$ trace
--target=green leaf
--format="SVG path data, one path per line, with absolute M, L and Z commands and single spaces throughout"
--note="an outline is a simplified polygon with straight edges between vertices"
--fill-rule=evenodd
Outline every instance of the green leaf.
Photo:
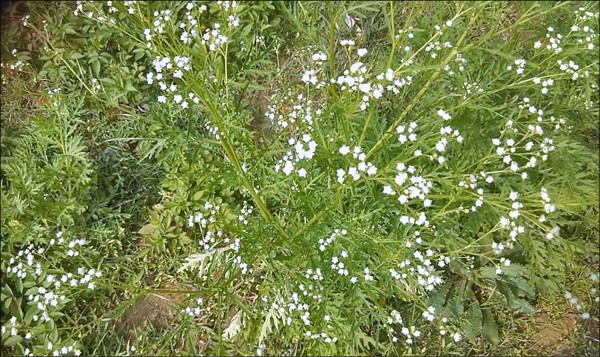
M 157 225 L 151 223 L 142 227 L 138 232 L 139 234 L 144 235 L 148 235 L 152 233 L 157 227 Z
M 429 306 L 433 306 L 436 310 L 440 310 L 444 304 L 448 291 L 451 286 L 451 282 L 446 282 L 440 287 L 431 293 L 428 300 L 428 304 Z
M 204 190 L 202 190 L 197 192 L 193 195 L 193 196 L 192 200 L 195 201 L 199 201 L 202 197 L 204 193 Z
M 186 245 L 192 242 L 192 241 L 184 231 L 179 237 L 179 245 Z
M 19 343 L 23 340 L 23 337 L 18 335 L 14 336 L 11 336 L 6 339 L 3 343 L 4 346 L 8 347 L 12 347 Z
M 100 74 L 100 70 L 101 66 L 100 62 L 96 59 L 96 60 L 92 62 L 92 69 L 95 76 L 98 77 Z
M 476 271 L 478 277 L 484 279 L 494 279 L 498 276 L 496 273 L 496 268 L 492 266 L 487 266 L 481 268 Z
M 513 263 L 509 266 L 503 266 L 502 269 L 504 275 L 517 277 L 515 276 L 522 276 L 526 274 L 527 270 L 525 266 L 518 264 Z
M 510 279 L 503 279 L 504 282 L 510 286 L 515 293 L 519 296 L 523 296 L 527 297 L 531 299 L 535 298 L 535 291 L 526 279 L 519 277 L 514 277 Z
M 461 317 L 464 311 L 464 290 L 461 290 L 456 293 L 448 302 L 447 307 L 449 310 L 454 316 L 457 319 Z
M 464 328 L 464 333 L 466 338 L 473 344 L 477 338 L 482 332 L 482 328 L 483 316 L 481 308 L 478 301 L 474 299 L 474 302 L 470 306 L 467 311 L 466 318 L 466 322 Z
M 514 296 L 512 291 L 510 287 L 506 283 L 502 281 L 498 281 L 497 284 L 498 291 L 506 298 L 507 303 L 508 307 L 512 305 Z
M 521 312 L 526 313 L 531 313 L 535 312 L 535 308 L 525 300 L 521 298 L 515 298 L 512 300 L 512 304 L 510 304 L 510 307 Z
M 483 315 L 483 319 L 482 334 L 485 339 L 495 347 L 500 342 L 497 324 L 492 313 L 489 309 L 482 309 Z

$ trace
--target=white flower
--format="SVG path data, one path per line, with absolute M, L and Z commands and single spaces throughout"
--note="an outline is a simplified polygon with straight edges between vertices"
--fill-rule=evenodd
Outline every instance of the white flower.
M 350 152 L 350 150 L 348 146 L 344 145 L 345 146 L 340 147 L 339 151 L 340 153 L 341 154 L 345 156 L 346 155 Z
M 448 113 L 444 110 L 443 109 L 439 109 L 437 112 L 437 114 L 445 120 L 450 120 L 451 118 L 450 114 Z
M 307 173 L 307 171 L 303 168 L 302 168 L 298 170 L 298 176 L 301 177 L 306 177 Z
M 362 57 L 368 53 L 367 49 L 363 48 L 361 48 L 357 50 L 357 53 L 359 57 Z
M 459 342 L 461 339 L 461 337 L 459 333 L 457 331 L 453 336 L 453 338 L 455 342 Z
M 391 195 L 395 194 L 395 193 L 391 186 L 387 185 L 385 187 L 384 185 L 383 192 L 384 194 Z

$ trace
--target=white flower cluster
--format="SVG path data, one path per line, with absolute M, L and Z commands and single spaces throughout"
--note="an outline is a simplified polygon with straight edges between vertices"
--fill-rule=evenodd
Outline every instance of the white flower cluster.
M 291 90 L 279 101 L 278 101 L 273 105 L 269 105 L 265 115 L 272 123 L 276 123 L 278 127 L 285 129 L 289 127 L 300 126 L 309 132 L 312 130 L 313 116 L 319 117 L 322 113 L 321 109 L 312 110 L 311 106 L 311 102 L 305 98 L 302 93 L 296 97 L 296 101 L 287 115 L 279 114 L 276 111 L 276 107 L 283 107 L 290 98 L 291 96 Z
M 560 235 L 560 229 L 558 226 L 554 226 L 546 235 L 546 239 L 551 240 L 555 237 Z
M 323 298 L 321 294 L 317 293 L 318 292 L 311 293 L 311 291 L 316 290 L 321 290 L 319 291 L 325 290 L 323 286 L 318 287 L 318 289 L 314 286 L 311 284 L 309 284 L 307 289 L 303 284 L 300 284 L 298 288 L 301 291 L 303 296 L 311 297 L 312 299 L 318 301 L 316 302 L 321 302 Z M 308 310 L 308 306 L 306 304 L 304 309 Z
M 345 250 L 341 252 L 341 258 L 336 257 L 338 256 L 333 256 L 331 260 L 332 264 L 331 265 L 331 269 L 335 271 L 340 275 L 342 275 L 347 276 L 349 273 L 345 266 L 344 262 L 341 261 L 342 258 L 347 258 L 348 255 L 346 250 L 345 252 Z
M 469 184 L 468 184 L 463 180 L 461 180 L 458 184 L 459 187 L 468 187 L 472 189 L 473 189 L 477 188 L 478 184 L 478 179 L 476 175 L 470 174 L 468 178 Z M 488 175 L 486 172 L 482 171 L 478 174 L 481 179 L 486 179 L 484 180 L 488 183 L 492 183 L 494 181 L 494 177 L 492 175 Z M 477 192 L 481 195 L 481 193 Z
M 299 317 L 305 327 L 311 324 L 309 306 L 303 299 L 302 296 L 310 297 L 318 302 L 322 302 L 322 294 L 309 292 L 317 289 L 312 286 L 314 285 L 309 285 L 308 290 L 303 284 L 299 284 L 299 288 L 302 294 L 295 292 L 292 293 L 289 298 L 285 299 L 281 297 L 277 298 L 271 305 L 269 309 L 271 313 L 277 312 L 282 320 L 284 325 L 290 326 L 292 324 L 294 315 L 299 316 Z M 263 298 L 264 303 L 268 301 L 265 296 Z M 319 290 L 323 290 L 322 286 Z
M 18 336 L 18 325 L 16 316 L 12 316 L 7 323 L 1 327 L 1 334 L 5 335 L 7 325 L 11 329 L 10 336 Z M 71 352 L 76 356 L 80 356 L 81 352 L 80 350 L 75 348 L 77 345 L 73 344 L 69 346 L 64 346 L 60 349 L 52 351 L 53 356 L 65 355 Z M 23 356 L 33 356 L 32 352 L 29 348 L 25 348 L 23 352 Z M 31 340 L 32 336 L 32 332 L 27 332 L 25 336 L 24 335 L 25 340 Z M 54 346 L 52 342 L 48 342 L 46 346 L 49 351 L 52 350 Z
M 546 80 L 542 81 L 539 77 L 535 77 L 531 80 L 536 84 L 540 84 L 540 82 L 542 86 L 541 93 L 544 95 L 548 93 L 548 87 L 552 86 L 554 84 L 554 80 L 550 78 Z
M 498 243 L 494 241 L 493 241 L 491 245 L 493 251 L 495 255 L 499 255 L 502 254 L 502 253 L 505 248 L 505 247 L 502 243 Z
M 180 36 L 180 40 L 186 45 L 192 45 L 192 39 L 197 39 L 199 36 L 197 29 L 198 20 L 197 19 L 201 14 L 207 10 L 207 6 L 203 4 L 199 6 L 195 6 L 195 2 L 189 2 L 186 6 L 186 12 L 185 16 L 188 22 L 180 22 L 179 27 L 182 31 Z
M 320 89 L 325 86 L 325 82 L 321 80 L 320 82 L 317 77 L 317 73 L 320 72 L 320 69 L 325 61 L 327 60 L 327 55 L 322 52 L 316 52 L 311 57 L 312 61 L 316 64 L 318 70 L 310 69 L 305 71 L 302 76 L 301 81 L 305 83 L 309 83 L 317 87 L 315 89 Z
M 238 4 L 237 1 L 224 1 L 220 0 L 216 2 L 217 4 L 223 7 L 224 11 L 229 11 L 230 9 L 232 10 L 236 8 Z
M 420 251 L 416 250 L 413 254 L 414 257 L 422 263 L 422 264 L 417 265 L 416 272 L 417 282 L 419 286 L 423 286 L 428 291 L 432 291 L 438 285 L 442 284 L 443 282 L 441 275 L 436 274 L 435 267 L 432 262 L 431 257 L 435 254 L 433 250 L 427 249 L 425 258 Z M 445 256 L 443 261 L 446 265 L 450 262 L 450 258 Z M 412 267 L 408 270 L 414 275 L 415 273 Z
M 409 199 L 419 199 L 423 201 L 423 206 L 426 208 L 431 206 L 432 202 L 431 200 L 426 198 L 433 186 L 433 182 L 425 179 L 421 176 L 415 175 L 416 168 L 410 164 L 407 168 L 404 163 L 399 163 L 396 165 L 397 173 L 395 177 L 395 184 L 397 185 L 398 197 L 398 201 L 403 205 L 407 203 Z M 384 186 L 383 193 L 390 195 L 394 195 L 396 191 L 390 186 Z M 406 223 L 410 222 L 412 224 L 416 222 L 411 218 L 401 218 L 401 222 L 405 221 Z M 404 184 L 408 181 L 409 183 L 407 186 L 403 188 Z M 423 218 L 424 219 L 424 213 L 421 214 Z M 422 221 L 420 217 L 418 221 Z M 426 223 L 424 221 L 420 224 Z
M 519 209 L 523 207 L 522 203 L 517 201 L 519 195 L 516 191 L 511 191 L 508 198 L 512 201 L 511 205 L 512 209 L 509 213 L 509 218 L 503 217 L 500 218 L 500 226 L 503 228 L 507 228 L 510 226 L 511 230 L 509 234 L 512 241 L 516 241 L 517 235 L 525 232 L 525 226 L 517 225 L 516 221 L 520 214 Z M 509 249 L 513 247 L 513 242 L 507 242 L 506 245 Z
M 414 38 L 414 33 L 410 31 L 414 30 L 413 29 L 413 26 L 409 26 L 407 30 L 401 29 L 399 29 L 398 33 L 395 37 L 396 39 L 400 39 L 401 35 L 405 33 L 407 33 L 407 37 L 410 39 Z
M 441 127 L 440 132 L 441 136 L 435 147 L 436 151 L 441 154 L 434 153 L 431 157 L 432 160 L 437 160 L 439 164 L 443 164 L 446 159 L 441 153 L 445 152 L 446 147 L 449 142 L 447 136 L 447 135 L 451 135 L 459 143 L 463 143 L 463 137 L 461 136 L 459 131 L 455 129 L 453 130 L 451 126 Z
M 402 324 L 403 322 L 402 318 L 400 314 L 397 310 L 392 310 L 390 314 L 392 316 L 388 317 L 387 323 L 391 325 L 392 324 L 396 323 L 397 324 Z
M 15 61 L 17 62 L 11 63 L 9 66 L 7 63 L 7 67 L 8 67 L 12 70 L 17 71 L 21 71 L 22 69 L 26 64 L 26 63 L 20 60 Z M 17 49 L 13 49 L 12 52 L 13 56 L 17 54 Z M 5 64 L 4 63 L 0 63 L 0 67 L 4 68 Z
M 352 177 L 354 181 L 359 180 L 361 176 L 361 172 L 371 176 L 377 173 L 377 168 L 370 162 L 366 162 L 366 155 L 359 146 L 355 146 L 352 151 L 353 158 L 359 160 L 357 166 L 353 166 L 349 167 L 347 172 L 343 169 L 338 169 L 336 173 L 337 175 L 337 179 L 340 184 L 343 184 L 345 179 L 346 174 Z M 351 151 L 349 147 L 345 145 L 339 148 L 339 153 L 344 156 L 348 155 Z
M 442 109 L 440 109 L 436 112 L 438 116 L 439 116 L 446 121 L 447 121 L 451 119 L 451 115 L 449 113 Z
M 235 256 L 232 261 L 240 267 L 242 275 L 246 275 L 247 273 L 251 273 L 254 271 L 253 268 L 249 268 L 248 264 L 245 262 L 243 262 L 241 256 L 237 255 L 239 256 Z
M 458 70 L 461 72 L 463 72 L 465 68 L 464 65 L 468 62 L 466 58 L 465 58 L 459 53 L 457 53 L 455 59 L 454 58 L 454 63 L 458 63 Z M 449 75 L 453 75 L 454 73 L 445 68 L 448 71 Z M 477 89 L 478 91 L 480 90 L 478 89 Z
M 308 268 L 305 275 L 307 279 L 310 279 L 322 281 L 323 279 L 323 277 L 322 272 L 320 268 L 315 268 L 317 269 L 313 271 L 313 269 L 309 268 Z M 342 267 L 343 267 L 343 263 L 340 263 Z
M 499 146 L 502 144 L 500 140 L 494 137 L 491 142 L 496 146 L 497 146 L 496 150 L 496 154 L 501 157 L 502 157 L 503 161 L 506 165 L 510 164 L 510 168 L 513 172 L 517 172 L 521 169 L 517 162 L 511 157 L 510 153 L 515 153 L 516 149 L 515 144 L 515 140 L 511 138 L 505 140 L 504 146 Z
M 524 68 L 526 63 L 525 59 L 516 59 L 518 60 L 514 60 L 514 64 L 517 66 L 516 71 L 516 73 L 520 75 L 524 75 Z M 507 70 L 511 71 L 513 67 L 512 65 L 508 65 L 507 68 Z
M 306 331 L 305 335 L 310 338 L 313 339 L 321 339 L 326 343 L 334 343 L 338 341 L 337 337 L 335 337 L 331 338 L 328 334 L 324 332 L 318 333 L 314 333 L 310 331 Z
M 571 306 L 573 306 L 578 310 L 582 310 L 583 308 L 583 307 L 579 302 L 577 298 L 572 295 L 569 291 L 566 291 L 564 297 L 565 295 L 565 297 Z M 587 318 L 589 318 L 589 314 L 588 313 Z
M 133 14 L 135 13 L 135 9 L 133 7 L 137 1 L 133 0 L 128 0 L 130 1 L 124 1 L 124 6 L 127 7 L 128 7 L 128 12 L 129 14 Z
M 219 129 L 214 125 L 209 124 L 211 123 L 205 123 L 204 126 L 207 131 L 218 141 L 221 137 L 221 133 Z
M 554 28 L 548 26 L 546 36 L 548 44 L 545 47 L 547 50 L 552 51 L 557 54 L 562 53 L 563 49 L 560 45 L 563 35 L 559 34 L 554 35 Z M 543 45 L 541 41 L 537 41 L 533 44 L 535 49 L 541 48 Z
M 594 13 L 589 11 L 585 11 L 585 8 L 581 7 L 575 11 L 576 21 L 584 26 L 580 28 L 580 27 L 576 25 L 571 26 L 571 32 L 578 32 L 580 29 L 584 32 L 580 35 L 585 36 L 585 38 L 578 38 L 577 41 L 578 43 L 583 44 L 585 39 L 586 44 L 585 47 L 589 50 L 594 50 L 595 48 L 594 43 L 598 36 L 592 27 L 583 24 L 589 21 L 591 25 L 594 23 L 598 23 L 599 12 Z
M 171 10 L 167 9 L 167 10 L 156 11 L 153 13 L 154 19 L 152 23 L 153 26 L 152 29 L 145 29 L 144 33 L 146 41 L 146 48 L 152 48 L 152 44 L 151 40 L 155 37 L 164 33 L 165 31 L 165 24 L 171 21 Z
M 203 300 L 201 296 L 200 298 L 198 298 L 196 302 L 196 306 L 194 307 L 189 306 L 182 310 L 181 312 L 187 315 L 192 318 L 200 315 L 204 310 L 199 307 L 203 304 Z
M 113 6 L 113 1 L 107 1 L 106 4 L 109 8 L 109 13 L 114 13 L 118 11 L 118 9 L 117 8 Z
M 504 257 L 503 256 L 500 260 L 501 265 L 503 265 L 507 267 L 510 266 L 511 262 L 510 260 Z M 503 274 L 503 271 L 501 266 L 497 266 L 496 269 L 496 274 L 498 275 Z
M 571 80 L 576 80 L 581 77 L 586 77 L 590 76 L 588 71 L 583 72 L 583 74 L 579 71 L 580 67 L 571 60 L 570 60 L 566 63 L 559 59 L 557 62 L 561 71 L 563 71 L 568 74 L 572 75 Z
M 563 118 L 560 118 L 558 119 L 553 116 L 551 116 L 550 118 L 550 122 L 555 125 L 554 126 L 555 131 L 559 130 L 566 122 L 567 121 Z
M 221 33 L 220 29 L 221 25 L 219 23 L 215 23 L 212 28 L 207 28 L 201 38 L 201 43 L 208 46 L 209 51 L 216 51 L 219 47 L 228 42 L 229 38 Z
M 426 52 L 431 52 L 430 55 L 431 58 L 434 59 L 437 57 L 439 51 L 443 48 L 452 48 L 452 44 L 451 43 L 447 41 L 442 44 L 441 45 L 439 41 L 435 41 L 427 45 L 425 49 Z
M 37 314 L 32 315 L 33 322 L 40 319 L 45 322 L 52 320 L 49 314 L 48 308 L 56 307 L 67 298 L 58 292 L 52 291 L 49 286 L 53 286 L 56 289 L 60 289 L 63 284 L 67 284 L 71 287 L 75 287 L 79 285 L 87 285 L 87 289 L 92 290 L 96 287 L 93 280 L 101 277 L 102 273 L 93 269 L 88 269 L 84 267 L 79 267 L 75 274 L 70 272 L 62 275 L 59 279 L 56 275 L 50 274 L 45 275 L 44 281 L 38 281 L 39 286 L 35 286 L 29 290 L 26 296 L 28 300 L 37 303 L 37 308 L 41 312 L 41 316 Z M 47 252 L 47 249 L 41 248 L 37 248 L 31 243 L 25 250 L 20 250 L 15 257 L 9 258 L 8 274 L 15 274 L 18 278 L 23 279 L 26 277 L 28 272 L 33 272 L 34 277 L 39 277 L 44 273 L 41 264 L 35 262 L 34 254 L 39 255 Z M 59 239 L 59 246 L 64 243 L 61 230 L 56 234 Z M 23 256 L 27 262 L 22 262 L 19 258 Z
M 474 204 L 469 210 L 472 212 L 476 212 L 477 209 L 483 205 L 484 199 L 484 195 L 483 197 L 484 191 L 482 188 L 478 188 L 480 189 L 477 189 L 477 194 L 479 195 Z
M 418 249 L 413 252 L 413 257 L 418 261 L 416 269 L 411 264 L 411 260 L 407 259 L 399 263 L 399 268 L 403 270 L 401 273 L 390 267 L 390 275 L 396 280 L 407 279 L 409 274 L 412 277 L 416 277 L 418 285 L 424 287 L 426 291 L 431 291 L 438 285 L 443 283 L 442 277 L 436 273 L 432 258 L 435 253 L 432 249 L 427 249 L 424 256 Z M 438 259 L 438 266 L 442 268 L 443 267 L 450 263 L 450 258 L 446 256 L 442 255 Z M 421 244 L 421 239 L 420 237 L 416 239 L 417 243 Z M 412 247 L 412 242 L 407 242 L 407 247 Z
M 549 214 L 555 211 L 555 205 L 551 203 L 551 200 L 545 187 L 543 187 L 542 186 L 540 195 L 544 204 L 544 211 L 548 214 Z
M 250 205 L 246 202 L 245 201 L 241 210 L 241 214 L 238 216 L 238 220 L 244 224 L 245 225 L 249 224 L 247 219 L 253 212 L 253 208 L 249 206 Z
M 319 242 L 319 250 L 323 252 L 329 244 L 331 244 L 338 236 L 342 235 L 342 236 L 347 234 L 347 230 L 345 229 L 339 230 L 341 229 L 335 229 L 333 233 L 326 239 L 319 239 L 318 244 Z
M 463 88 L 465 92 L 463 95 L 463 99 L 465 100 L 475 93 L 482 93 L 485 91 L 481 88 L 480 88 L 479 84 L 475 82 L 470 83 L 466 81 L 464 81 L 463 86 Z
M 215 246 L 216 242 L 216 237 L 223 237 L 223 232 L 217 228 L 215 233 L 209 223 L 214 223 L 217 221 L 216 217 L 220 207 L 219 205 L 214 205 L 207 201 L 204 205 L 204 210 L 209 213 L 206 214 L 202 212 L 198 212 L 188 217 L 188 227 L 192 228 L 196 224 L 200 224 L 201 232 L 205 232 L 199 243 L 199 244 L 205 252 Z M 225 238 L 224 241 L 228 242 L 230 238 Z
M 402 225 L 411 224 L 411 225 L 416 224 L 416 225 L 428 227 L 430 223 L 427 219 L 427 218 L 424 212 L 420 212 L 418 218 L 416 219 L 413 217 L 411 217 L 404 215 L 400 217 L 399 221 Z
M 185 98 L 185 94 L 178 92 L 178 85 L 173 83 L 171 85 L 167 85 L 165 77 L 171 76 L 173 80 L 182 79 L 184 75 L 184 71 L 190 71 L 191 67 L 191 59 L 188 57 L 174 56 L 172 60 L 170 57 L 156 57 L 153 61 L 153 66 L 156 72 L 157 73 L 151 72 L 147 73 L 146 80 L 148 84 L 153 84 L 156 79 L 160 88 L 166 94 L 172 93 L 172 101 L 180 105 L 183 110 L 189 108 L 190 102 L 197 104 L 201 101 L 194 93 L 188 93 L 187 95 L 188 99 Z M 167 97 L 165 94 L 158 96 L 157 101 L 160 103 L 166 103 Z M 168 73 L 170 71 L 173 73 Z
M 375 76 L 375 81 L 371 82 L 368 81 L 372 76 L 363 62 L 357 61 L 351 65 L 349 69 L 344 70 L 342 75 L 331 79 L 331 83 L 338 85 L 341 91 L 356 92 L 362 94 L 362 99 L 360 107 L 363 111 L 367 109 L 371 99 L 380 99 L 386 90 L 398 95 L 400 89 L 412 83 L 413 77 L 409 76 L 399 79 L 395 79 L 395 72 L 389 68 L 386 71 Z M 360 58 L 367 53 L 367 49 L 358 49 L 357 54 Z
M 401 332 L 405 337 L 406 335 L 406 343 L 410 344 L 414 343 L 413 338 L 417 338 L 420 337 L 421 333 L 419 330 L 417 330 L 415 326 L 410 326 L 410 329 L 406 327 L 401 328 Z
M 299 163 L 303 160 L 308 161 L 313 158 L 317 147 L 317 143 L 312 138 L 310 134 L 304 134 L 300 140 L 293 138 L 288 139 L 288 143 L 294 147 L 294 151 L 288 151 L 276 165 L 274 170 L 277 172 L 282 171 L 287 177 L 291 174 Z M 306 177 L 307 173 L 306 169 L 300 167 L 297 171 L 299 177 Z
M 435 307 L 431 306 L 430 306 L 426 309 L 428 310 L 423 311 L 422 315 L 426 320 L 432 322 L 435 318 L 435 314 L 434 316 L 435 311 Z
M 417 136 L 415 132 L 414 132 L 417 127 L 417 123 L 416 122 L 412 122 L 408 124 L 408 128 L 404 125 L 400 125 L 396 128 L 396 132 L 399 134 L 398 141 L 402 144 L 406 143 L 409 139 L 411 142 L 415 142 L 417 140 Z
M 227 18 L 228 26 L 232 28 L 235 28 L 239 26 L 240 24 L 240 18 L 234 15 L 229 15 Z

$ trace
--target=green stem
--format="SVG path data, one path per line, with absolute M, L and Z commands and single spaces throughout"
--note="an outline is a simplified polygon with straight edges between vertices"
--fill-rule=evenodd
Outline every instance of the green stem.
M 366 120 L 362 131 L 359 140 L 358 146 L 361 147 L 369 125 L 374 112 L 374 106 L 371 106 L 369 113 Z
M 439 76 L 448 63 L 459 53 L 455 48 L 438 67 L 427 82 L 410 102 L 410 103 L 400 115 L 398 119 L 389 127 L 384 134 L 376 143 L 367 154 L 367 160 L 374 155 L 377 151 L 394 133 L 395 129 L 402 121 L 408 113 L 410 113 L 423 96 L 429 89 L 433 83 Z M 456 49 L 460 47 L 466 36 L 470 32 L 470 28 L 476 17 L 474 16 L 459 39 L 456 45 Z
M 396 49 L 395 29 L 394 12 L 394 2 L 390 0 L 390 18 L 391 38 L 392 46 L 389 58 L 388 59 L 387 68 L 390 68 Z

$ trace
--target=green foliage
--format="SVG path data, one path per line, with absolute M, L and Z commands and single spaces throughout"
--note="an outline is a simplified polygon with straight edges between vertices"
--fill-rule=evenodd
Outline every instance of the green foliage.
M 474 348 L 501 349 L 508 336 L 503 313 L 516 317 L 534 315 L 541 297 L 561 294 L 574 267 L 598 252 L 598 144 L 589 138 L 596 129 L 598 109 L 598 7 L 594 4 L 554 3 L 239 2 L 112 2 L 27 4 L 31 17 L 19 19 L 3 35 L 3 88 L 2 145 L 2 277 L 2 353 L 122 354 L 467 354 Z M 159 324 L 139 310 L 148 296 L 175 302 L 151 311 L 164 318 Z M 36 103 L 17 115 L 28 99 Z M 138 314 L 147 324 L 131 323 Z M 17 49 L 24 38 L 31 44 Z

